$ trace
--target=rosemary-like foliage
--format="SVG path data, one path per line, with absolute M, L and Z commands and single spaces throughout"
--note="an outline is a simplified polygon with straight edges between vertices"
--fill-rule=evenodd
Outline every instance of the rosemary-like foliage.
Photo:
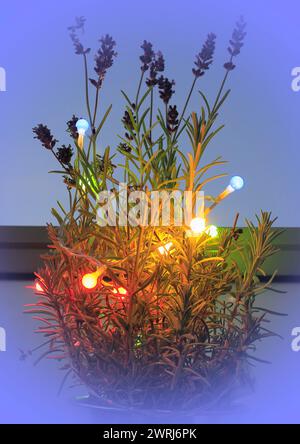
M 183 409 L 201 408 L 228 403 L 233 389 L 249 379 L 249 365 L 256 342 L 272 334 L 262 324 L 267 312 L 255 304 L 256 295 L 269 287 L 270 282 L 262 284 L 256 276 L 263 271 L 263 262 L 274 253 L 273 241 L 275 237 L 270 214 L 262 212 L 255 226 L 248 221 L 248 241 L 239 236 L 236 227 L 221 230 L 219 237 L 212 240 L 206 233 L 188 238 L 185 227 L 99 226 L 96 222 L 97 198 L 99 191 L 118 186 L 116 170 L 122 170 L 129 189 L 144 190 L 175 189 L 201 191 L 208 182 L 222 176 L 207 176 L 211 169 L 224 163 L 219 157 L 207 165 L 202 159 L 209 143 L 224 126 L 215 126 L 222 105 L 230 92 L 224 92 L 224 79 L 211 107 L 203 92 L 199 97 L 203 104 L 200 112 L 186 117 L 187 100 L 179 119 L 176 106 L 172 107 L 173 116 L 163 110 L 153 111 L 155 82 L 143 84 L 144 74 L 156 56 L 151 44 L 144 42 L 143 68 L 135 99 L 123 93 L 126 111 L 123 121 L 125 133 L 115 153 L 108 146 L 100 156 L 98 152 L 98 138 L 111 110 L 111 105 L 97 122 L 99 99 L 104 79 L 115 55 L 114 42 L 108 35 L 102 40 L 96 59 L 100 78 L 92 81 L 95 102 L 92 106 L 87 65 L 88 50 L 84 50 L 76 33 L 84 24 L 82 18 L 77 26 L 71 27 L 71 34 L 77 53 L 83 57 L 87 109 L 92 131 L 84 150 L 76 142 L 76 117 L 68 122 L 68 131 L 75 142 L 74 150 L 77 154 L 73 160 L 71 146 L 55 153 L 52 133 L 42 125 L 34 129 L 36 136 L 52 151 L 62 167 L 58 173 L 63 175 L 69 197 L 69 208 L 60 205 L 52 210 L 59 227 L 48 226 L 51 247 L 37 276 L 40 285 L 35 305 L 27 311 L 38 316 L 42 324 L 38 331 L 46 337 L 47 354 L 62 362 L 67 375 L 72 374 L 85 384 L 101 405 L 162 409 Z M 212 63 L 215 39 L 210 33 L 208 40 L 197 57 L 197 66 L 202 75 L 195 75 L 192 88 Z M 84 289 L 81 282 L 83 274 L 93 272 L 98 268 L 104 269 L 101 284 L 91 290 Z M 190 148 L 186 155 L 181 148 L 180 139 L 185 135 L 189 136 Z M 160 255 L 157 248 L 171 241 L 173 246 L 168 254 Z M 124 297 L 112 290 L 113 286 L 127 289 Z M 170 130 L 170 118 L 176 126 L 175 132 Z

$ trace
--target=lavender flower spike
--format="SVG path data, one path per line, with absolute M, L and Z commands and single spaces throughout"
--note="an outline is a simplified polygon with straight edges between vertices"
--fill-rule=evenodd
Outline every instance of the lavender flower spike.
M 193 73 L 196 77 L 197 78 L 204 75 L 206 70 L 208 70 L 213 61 L 213 57 L 215 49 L 215 45 L 216 35 L 213 33 L 209 33 L 200 53 L 198 55 L 197 53 L 195 64 L 196 68 L 193 68 L 192 71 Z

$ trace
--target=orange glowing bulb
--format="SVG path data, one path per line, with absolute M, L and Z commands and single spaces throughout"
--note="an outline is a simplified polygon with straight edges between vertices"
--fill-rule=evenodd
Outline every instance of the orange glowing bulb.
M 98 274 L 97 272 L 95 273 L 85 274 L 82 279 L 82 285 L 87 289 L 92 289 L 96 287 L 97 285 L 98 278 Z
M 105 266 L 101 266 L 93 273 L 89 273 L 84 275 L 82 279 L 82 285 L 87 289 L 92 289 L 96 287 L 97 285 L 99 276 L 102 276 L 106 269 L 106 267 Z

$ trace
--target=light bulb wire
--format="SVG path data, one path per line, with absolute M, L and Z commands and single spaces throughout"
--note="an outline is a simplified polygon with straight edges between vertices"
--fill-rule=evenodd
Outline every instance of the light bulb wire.
M 84 142 L 84 135 L 83 133 L 79 133 L 78 138 L 78 145 L 81 150 L 83 150 Z
M 206 216 L 222 201 L 235 191 L 233 187 L 230 185 L 228 185 L 217 197 L 212 205 L 205 210 L 205 216 Z

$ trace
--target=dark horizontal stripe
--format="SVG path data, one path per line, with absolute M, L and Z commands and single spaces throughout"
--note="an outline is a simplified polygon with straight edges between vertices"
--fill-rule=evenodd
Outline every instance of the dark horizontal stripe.
M 0 250 L 8 250 L 6 249 L 13 250 L 43 250 L 47 249 L 48 245 L 47 243 L 37 242 L 26 243 L 24 242 L 0 242 Z
M 49 241 L 46 227 L 38 226 L 0 226 L 0 279 L 13 280 L 31 280 L 35 277 L 32 272 L 36 270 L 42 265 L 41 254 L 46 253 L 48 248 Z M 265 271 L 269 276 L 274 270 L 278 270 L 278 274 L 274 282 L 300 282 L 300 228 L 290 227 L 292 228 L 285 228 L 283 233 L 275 240 L 274 244 L 280 251 L 280 253 L 267 260 L 265 266 Z M 248 237 L 247 229 L 244 228 L 243 235 L 246 242 Z M 273 230 L 283 231 L 279 227 Z
M 0 282 L 1 280 L 4 281 L 31 281 L 35 279 L 35 275 L 32 273 L 17 273 L 11 272 L 13 273 L 0 273 Z
M 300 274 L 298 275 L 280 275 L 280 274 L 274 277 L 273 282 L 278 283 L 299 283 L 300 281 Z M 260 276 L 260 281 L 263 282 L 267 282 L 270 280 L 271 276 Z
M 22 244 L 34 245 L 46 245 L 48 242 L 48 237 L 47 228 L 42 226 L 0 226 L 0 247 L 9 244 L 24 245 Z M 291 249 L 300 250 L 300 228 L 291 227 L 289 228 L 284 228 L 276 227 L 273 231 L 283 231 L 279 238 L 275 242 L 276 245 L 285 249 Z M 249 230 L 245 227 L 241 227 L 245 234 Z M 219 227 L 221 229 L 227 227 Z
M 0 282 L 1 280 L 12 281 L 31 281 L 35 279 L 35 277 L 34 273 L 0 273 Z M 274 283 L 299 283 L 300 281 L 300 274 L 298 275 L 277 275 L 273 280 Z M 271 276 L 260 276 L 260 281 L 263 282 L 267 282 L 270 280 Z
M 300 245 L 294 244 L 276 244 L 276 247 L 282 251 L 300 251 Z
M 0 250 L 47 250 L 50 242 L 49 243 L 39 242 L 0 242 Z M 282 244 L 276 244 L 276 247 L 282 251 L 299 251 L 300 253 L 300 245 Z

